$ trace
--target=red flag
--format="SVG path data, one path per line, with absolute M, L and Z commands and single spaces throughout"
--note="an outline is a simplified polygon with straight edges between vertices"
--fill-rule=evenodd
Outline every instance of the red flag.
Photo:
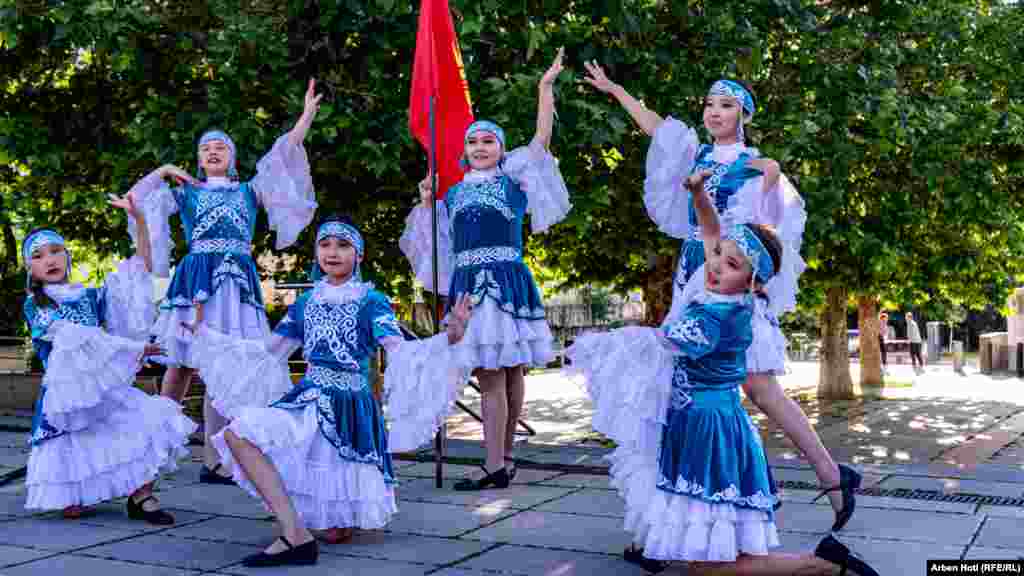
M 462 59 L 447 0 L 421 0 L 417 39 L 410 94 L 409 125 L 412 134 L 430 155 L 431 137 L 429 116 L 431 95 L 434 97 L 434 120 L 436 128 L 437 160 L 439 182 L 438 197 L 442 199 L 449 187 L 462 180 L 464 170 L 458 165 L 464 150 L 464 131 L 473 120 L 469 90 L 464 71 Z

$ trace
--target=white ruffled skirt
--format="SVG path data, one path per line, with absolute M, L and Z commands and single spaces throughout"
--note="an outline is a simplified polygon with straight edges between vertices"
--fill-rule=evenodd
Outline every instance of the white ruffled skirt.
M 127 495 L 156 478 L 159 473 L 176 470 L 178 460 L 189 456 L 186 446 L 189 434 L 195 431 L 197 425 L 182 414 L 180 406 L 167 398 L 149 395 L 131 386 L 104 392 L 103 418 L 77 430 L 44 441 L 32 447 L 29 458 L 26 483 L 28 495 L 25 508 L 48 510 L 61 509 L 73 505 L 86 506 Z
M 385 482 L 383 474 L 374 464 L 353 462 L 342 459 L 337 450 L 319 431 L 316 404 L 309 404 L 302 410 L 288 410 L 279 408 L 243 407 L 226 429 L 257 446 L 275 466 L 298 514 L 309 529 L 322 529 L 338 527 L 354 527 L 364 529 L 378 529 L 386 525 L 397 509 L 393 488 Z M 211 438 L 219 454 L 223 465 L 230 469 L 236 482 L 254 497 L 261 498 L 256 488 L 235 459 L 221 432 Z
M 267 350 L 267 340 L 245 340 L 228 337 L 205 326 L 200 329 L 192 351 L 193 366 L 197 369 L 206 386 L 206 393 L 217 412 L 231 419 L 241 407 L 248 406 L 266 407 L 286 394 L 293 386 L 287 361 Z
M 481 298 L 480 304 L 474 307 L 463 339 L 459 345 L 463 362 L 475 368 L 482 368 L 492 370 L 523 365 L 542 367 L 553 361 L 555 357 L 552 346 L 553 338 L 546 319 L 533 320 L 517 319 L 502 310 L 492 298 Z
M 270 336 L 270 329 L 264 309 L 241 302 L 241 294 L 238 284 L 234 282 L 224 282 L 204 304 L 203 321 L 204 326 L 235 339 L 261 340 Z M 195 321 L 196 311 L 195 307 L 175 307 L 168 309 L 161 308 L 151 333 L 166 350 L 166 356 L 152 358 L 157 362 L 170 366 L 197 367 L 193 357 L 193 345 L 196 339 L 193 333 L 182 327 L 183 322 L 190 324 Z

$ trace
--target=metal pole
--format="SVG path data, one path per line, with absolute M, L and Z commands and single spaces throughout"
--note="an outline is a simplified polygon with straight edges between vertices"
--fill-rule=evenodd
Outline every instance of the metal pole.
M 429 161 L 430 167 L 432 198 L 431 206 L 432 222 L 432 277 L 433 281 L 432 304 L 433 332 L 437 335 L 440 331 L 440 312 L 438 301 L 439 282 L 437 205 L 438 196 L 437 183 L 437 156 L 436 149 L 437 141 L 435 115 L 435 97 L 432 93 L 430 98 L 429 111 L 429 121 L 431 136 L 430 156 Z M 435 437 L 435 484 L 437 488 L 443 488 L 443 462 L 446 446 L 446 424 L 442 423 Z

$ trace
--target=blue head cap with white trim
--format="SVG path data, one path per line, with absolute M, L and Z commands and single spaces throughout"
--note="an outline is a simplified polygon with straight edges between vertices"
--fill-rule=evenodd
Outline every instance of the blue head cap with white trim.
M 315 243 L 315 260 L 313 264 L 311 276 L 313 282 L 317 282 L 325 275 L 319 264 L 318 254 L 320 241 L 328 237 L 335 237 L 350 244 L 355 249 L 357 257 L 361 260 L 364 254 L 365 244 L 362 236 L 358 230 L 353 226 L 339 220 L 327 220 L 319 226 Z M 357 261 L 352 277 L 361 281 L 360 265 Z
M 486 132 L 494 134 L 500 145 L 502 150 L 502 161 L 504 158 L 504 154 L 506 150 L 506 140 L 504 130 L 494 122 L 487 120 L 481 120 L 473 122 L 466 130 L 464 137 L 464 147 L 471 136 L 479 132 Z M 467 160 L 464 156 L 460 161 L 460 166 L 466 171 L 469 167 Z
M 708 92 L 708 96 L 724 96 L 731 97 L 737 100 L 748 118 L 753 116 L 755 112 L 755 103 L 752 95 L 744 86 L 734 81 L 726 79 L 721 79 L 712 84 Z M 737 123 L 737 138 L 739 142 L 744 142 L 744 137 L 743 124 L 744 118 L 740 117 Z
M 33 252 L 47 245 L 53 244 L 63 246 L 67 254 L 67 263 L 63 280 L 66 280 L 70 272 L 72 263 L 71 253 L 67 249 L 65 239 L 58 233 L 52 229 L 42 228 L 32 232 L 22 241 L 22 252 L 23 260 L 27 270 L 26 286 L 31 285 L 31 260 Z
M 231 154 L 227 174 L 228 178 L 233 179 L 238 179 L 237 164 L 237 152 L 235 144 L 231 138 L 224 132 L 219 130 L 212 130 L 206 132 L 201 136 L 197 145 L 197 149 L 203 145 L 212 141 L 223 141 L 228 147 Z M 197 173 L 200 180 L 205 180 L 206 176 L 205 172 L 200 166 Z
M 763 284 L 767 283 L 776 273 L 775 266 L 771 254 L 753 229 L 746 225 L 735 225 L 730 227 L 725 235 L 725 239 L 732 240 L 749 261 L 753 272 L 754 279 Z

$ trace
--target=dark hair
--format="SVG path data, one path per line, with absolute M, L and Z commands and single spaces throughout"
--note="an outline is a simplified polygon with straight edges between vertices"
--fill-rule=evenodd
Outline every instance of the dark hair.
M 25 291 L 31 295 L 37 308 L 55 307 L 56 303 L 43 291 L 44 283 L 32 277 L 31 272 L 31 262 L 30 264 L 31 255 L 28 255 L 24 263 L 26 267 L 29 271 L 28 276 L 28 284 Z M 25 237 L 26 240 L 36 233 L 45 230 L 56 232 L 53 228 L 47 227 L 39 227 L 31 230 Z M 24 240 L 22 243 L 22 252 L 24 252 Z M 70 274 L 70 269 L 65 272 Z
M 783 252 L 783 248 L 782 244 L 773 228 L 769 226 L 761 224 L 748 223 L 746 225 L 758 238 L 767 249 L 772 260 L 773 266 L 773 274 L 777 274 L 780 270 Z

